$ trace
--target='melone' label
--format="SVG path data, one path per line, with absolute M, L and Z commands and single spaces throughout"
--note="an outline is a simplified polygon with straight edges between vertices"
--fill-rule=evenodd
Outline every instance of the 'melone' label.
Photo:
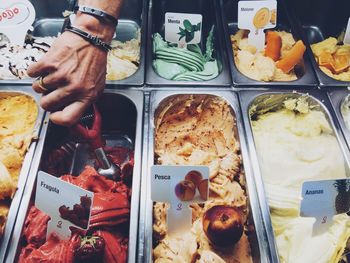
M 188 205 L 195 203 L 203 203 L 208 199 L 209 179 L 209 168 L 205 166 L 166 166 L 156 165 L 151 167 L 151 199 L 154 201 L 169 203 L 170 207 L 167 211 L 167 215 L 168 235 L 180 231 L 187 231 L 191 228 L 192 222 L 192 212 Z
M 255 46 L 258 50 L 262 50 L 264 48 L 265 40 L 265 36 L 264 29 L 275 28 L 277 21 L 277 1 L 273 0 L 269 0 L 265 1 L 238 1 L 238 28 L 243 29 L 249 30 L 248 41 L 250 44 Z
M 175 43 L 182 47 L 188 44 L 197 44 L 201 42 L 202 22 L 202 15 L 198 14 L 176 13 L 169 13 L 169 12 L 165 14 L 165 40 L 172 43 Z
M 59 235 L 63 239 L 70 239 L 71 233 L 69 227 L 74 226 L 75 228 L 88 229 L 92 204 L 94 194 L 91 192 L 64 181 L 54 176 L 44 172 L 40 171 L 38 173 L 36 189 L 35 206 L 50 217 L 51 219 L 48 223 L 47 236 L 54 232 Z

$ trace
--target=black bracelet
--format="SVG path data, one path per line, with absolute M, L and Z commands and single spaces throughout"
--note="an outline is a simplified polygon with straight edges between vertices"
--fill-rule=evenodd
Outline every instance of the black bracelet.
M 101 18 L 108 21 L 114 23 L 116 26 L 118 23 L 118 19 L 107 13 L 101 10 L 94 8 L 86 6 L 75 6 L 74 8 L 74 12 L 80 11 L 80 12 L 91 15 L 96 17 Z
M 98 37 L 93 35 L 78 28 L 72 26 L 68 26 L 64 29 L 67 31 L 69 31 L 76 34 L 80 36 L 94 45 L 102 49 L 107 52 L 108 52 L 111 50 L 111 46 L 104 42 L 99 38 Z

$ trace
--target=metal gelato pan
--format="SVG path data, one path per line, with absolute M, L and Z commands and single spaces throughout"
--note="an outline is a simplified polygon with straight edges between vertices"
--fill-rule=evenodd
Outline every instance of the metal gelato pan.
M 36 122 L 34 127 L 33 134 L 33 140 L 30 145 L 24 159 L 18 181 L 17 190 L 12 200 L 3 235 L 2 239 L 0 239 L 0 262 L 4 262 L 5 254 L 8 246 L 12 231 L 15 225 L 15 222 L 25 187 L 28 176 L 29 170 L 33 159 L 34 153 L 38 143 L 38 137 L 40 133 L 44 116 L 44 111 L 39 107 L 39 103 L 40 95 L 29 89 L 22 86 L 14 87 L 4 86 L 0 88 L 0 98 L 11 96 L 20 95 L 26 95 L 32 97 L 36 101 L 38 108 L 38 114 Z
M 289 2 L 290 7 L 294 9 L 295 19 L 299 26 L 303 31 L 304 38 L 308 44 L 308 48 L 307 51 L 317 76 L 319 82 L 321 86 L 350 86 L 350 81 L 340 81 L 332 78 L 325 74 L 319 67 L 316 61 L 310 46 L 311 45 L 322 41 L 329 37 L 333 37 L 337 38 L 346 27 L 349 17 L 350 2 L 346 0 L 339 0 L 335 5 L 333 1 L 325 0 L 316 1 L 316 0 L 306 1 L 298 0 Z
M 241 73 L 236 66 L 233 53 L 230 37 L 230 35 L 234 34 L 239 30 L 238 25 L 238 1 L 221 0 L 221 15 L 223 24 L 224 38 L 229 59 L 229 63 L 231 68 L 231 76 L 235 85 L 244 87 L 249 86 L 262 86 L 266 85 L 277 86 L 317 86 L 317 81 L 314 75 L 312 66 L 306 52 L 304 54 L 304 60 L 301 67 L 295 69 L 298 79 L 293 81 L 271 81 L 269 82 L 257 81 L 246 76 Z M 279 1 L 277 11 L 277 27 L 271 30 L 283 30 L 292 33 L 295 40 L 301 39 L 301 37 L 291 20 L 286 8 L 284 1 Z
M 350 149 L 350 118 L 349 113 L 350 107 L 349 109 L 350 101 L 350 92 L 347 90 L 335 90 L 333 91 L 329 91 L 328 94 L 334 110 L 342 131 L 343 133 L 348 146 L 349 146 Z
M 146 34 L 147 12 L 146 13 L 147 5 L 147 1 L 142 1 L 132 0 L 124 3 L 123 7 L 121 11 L 116 31 L 116 40 L 123 41 L 127 41 L 137 37 L 138 35 L 138 31 L 140 31 L 140 63 L 138 66 L 138 70 L 132 75 L 126 79 L 115 81 L 106 81 L 107 84 L 130 86 L 142 86 L 144 82 L 145 46 Z M 59 1 L 49 1 L 53 3 L 48 7 L 48 2 L 40 0 L 41 1 L 33 1 L 33 5 L 37 11 L 37 18 L 33 25 L 34 30 L 32 34 L 35 37 L 46 37 L 48 36 L 55 37 L 63 30 L 64 20 L 62 13 L 68 8 L 68 3 L 64 2 L 65 4 Z M 30 78 L 29 79 L 9 80 L 0 80 L 0 85 L 8 83 L 13 84 L 31 84 L 34 80 Z
M 222 38 L 222 28 L 220 18 L 219 6 L 217 1 L 209 0 L 198 0 L 192 1 L 180 0 L 176 1 L 164 0 L 150 0 L 148 17 L 147 48 L 147 60 L 146 81 L 147 85 L 158 86 L 229 86 L 231 82 L 229 74 L 229 70 L 227 60 L 227 56 Z M 205 49 L 205 41 L 212 26 L 215 25 L 214 34 L 214 57 L 217 60 L 219 68 L 219 74 L 216 78 L 206 81 L 174 81 L 163 78 L 156 73 L 153 67 L 153 61 L 154 57 L 153 48 L 153 41 L 152 34 L 159 33 L 164 39 L 164 28 L 165 12 L 191 13 L 196 14 L 201 14 L 203 18 L 202 27 L 202 39 L 201 44 L 202 50 Z
M 134 167 L 133 172 L 131 204 L 130 213 L 128 251 L 128 262 L 136 262 L 136 257 L 137 239 L 139 206 L 141 171 L 141 150 L 142 130 L 143 96 L 142 92 L 136 91 L 124 91 L 106 90 L 97 102 L 97 104 L 102 116 L 102 133 L 106 140 L 107 146 L 120 146 L 134 149 Z M 22 232 L 27 215 L 29 207 L 34 202 L 36 177 L 39 170 L 47 171 L 48 157 L 52 149 L 62 149 L 62 145 L 67 149 L 69 145 L 67 144 L 70 140 L 70 133 L 68 129 L 60 126 L 57 126 L 48 121 L 48 115 L 43 126 L 39 142 L 31 168 L 16 222 L 15 228 L 11 238 L 7 255 L 6 262 L 13 262 L 17 260 L 24 243 Z M 59 176 L 69 173 L 78 173 L 72 175 L 77 175 L 80 171 L 75 168 L 91 162 L 85 150 L 87 145 L 79 143 L 70 144 L 70 151 L 66 152 L 65 162 L 60 162 L 67 165 L 59 167 L 62 168 L 62 174 L 57 174 L 54 176 Z
M 252 126 L 252 118 L 255 120 L 260 115 L 281 109 L 283 104 L 286 99 L 297 99 L 304 96 L 310 106 L 324 113 L 328 122 L 337 141 L 336 147 L 339 146 L 340 153 L 344 159 L 343 163 L 346 175 L 347 177 L 349 174 L 349 164 L 350 156 L 345 146 L 345 142 L 330 103 L 325 93 L 321 93 L 317 91 L 303 91 L 299 92 L 293 91 L 285 91 L 279 90 L 271 92 L 257 91 L 241 91 L 239 94 L 240 101 L 246 133 L 248 143 L 248 148 L 254 172 L 255 180 L 261 182 L 262 188 L 258 189 L 258 196 L 263 215 L 263 219 L 269 230 L 268 239 L 271 245 L 273 256 L 276 259 L 275 262 L 279 261 L 278 251 L 272 226 L 272 221 L 270 214 L 269 205 L 267 199 L 266 185 L 262 171 L 263 170 L 262 165 L 263 160 L 259 158 L 258 152 Z M 285 174 L 283 178 L 288 179 Z M 274 153 L 264 153 L 267 155 Z M 283 169 L 289 169 L 287 166 Z
M 241 158 L 243 158 L 243 163 L 246 185 L 245 187 L 248 198 L 248 210 L 250 211 L 248 215 L 248 230 L 247 232 L 251 250 L 253 262 L 271 262 L 272 258 L 268 246 L 268 242 L 266 232 L 265 225 L 262 219 L 261 213 L 257 198 L 256 188 L 261 189 L 256 183 L 252 174 L 244 133 L 238 100 L 235 94 L 231 92 L 201 91 L 194 91 L 189 89 L 185 89 L 180 91 L 165 91 L 151 92 L 149 102 L 147 108 L 145 122 L 147 134 L 144 138 L 145 146 L 143 150 L 143 163 L 144 161 L 143 174 L 140 219 L 140 243 L 144 247 L 139 247 L 139 262 L 151 262 L 153 257 L 153 250 L 155 242 L 153 238 L 153 203 L 151 199 L 150 186 L 150 174 L 151 168 L 155 162 L 155 122 L 160 110 L 167 106 L 170 100 L 174 99 L 178 102 L 191 96 L 200 96 L 204 95 L 221 98 L 229 104 L 232 113 L 235 119 L 236 127 L 231 127 L 234 131 L 237 142 L 239 141 Z

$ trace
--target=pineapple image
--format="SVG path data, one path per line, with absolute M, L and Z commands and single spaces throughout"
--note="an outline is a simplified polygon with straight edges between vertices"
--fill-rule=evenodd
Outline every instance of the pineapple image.
M 335 180 L 337 181 L 333 184 L 336 189 L 338 193 L 335 199 L 335 207 L 336 211 L 338 214 L 343 213 L 347 213 L 350 209 L 350 182 L 347 180 Z

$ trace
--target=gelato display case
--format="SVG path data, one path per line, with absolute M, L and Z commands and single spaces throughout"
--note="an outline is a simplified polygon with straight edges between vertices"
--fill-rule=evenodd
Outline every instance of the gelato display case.
M 230 79 L 226 53 L 222 37 L 222 28 L 220 18 L 220 10 L 217 1 L 212 0 L 208 1 L 198 0 L 189 2 L 187 1 L 151 0 L 149 5 L 148 24 L 147 63 L 146 84 L 153 86 L 216 86 L 220 87 L 225 86 L 230 86 Z M 185 49 L 181 49 L 169 46 L 164 40 L 165 20 L 165 12 L 189 13 L 202 14 L 202 34 L 200 46 L 200 53 L 198 56 L 198 49 L 190 50 L 189 47 Z M 210 62 L 205 62 L 204 54 L 210 51 L 211 48 L 212 52 Z M 198 60 L 198 64 L 194 62 Z M 195 65 L 190 64 L 195 63 Z
M 332 4 L 332 1 L 322 1 L 309 1 L 305 3 L 301 1 L 289 1 L 289 6 L 294 9 L 295 20 L 298 24 L 298 27 L 302 29 L 305 41 L 308 47 L 307 51 L 316 73 L 319 82 L 321 86 L 350 86 L 350 69 L 347 62 L 350 58 L 349 47 L 343 43 L 345 30 L 348 22 L 350 3 L 346 0 L 338 1 L 336 5 Z M 335 63 L 345 59 L 345 63 Z M 326 56 L 332 61 L 325 61 Z M 307 11 L 312 9 L 312 12 Z
M 334 110 L 340 125 L 346 141 L 348 146 L 350 147 L 350 128 L 349 103 L 350 96 L 348 95 L 350 94 L 348 90 L 338 90 L 336 91 L 330 91 L 329 90 L 328 95 L 330 99 Z
M 33 80 L 27 74 L 27 69 L 30 64 L 39 60 L 48 50 L 53 43 L 56 37 L 62 32 L 64 24 L 64 12 L 69 9 L 68 1 L 51 1 L 49 9 L 47 1 L 32 1 L 35 10 L 38 10 L 36 19 L 33 25 L 33 31 L 28 34 L 24 47 L 14 46 L 9 45 L 7 39 L 0 38 L 0 57 L 6 58 L 0 62 L 0 84 L 30 84 Z M 107 67 L 107 84 L 130 86 L 142 86 L 144 83 L 144 74 L 145 54 L 147 15 L 145 11 L 147 7 L 147 1 L 128 1 L 122 8 L 116 31 L 117 33 L 111 44 L 112 49 L 109 53 Z
M 274 237 L 280 262 L 300 262 L 306 258 L 308 262 L 322 261 L 327 262 L 339 262 L 346 259 L 348 248 L 347 242 L 350 236 L 349 227 L 349 217 L 345 213 L 336 215 L 328 230 L 318 235 L 313 234 L 314 217 L 300 217 L 301 187 L 304 181 L 347 178 L 349 174 L 349 153 L 336 118 L 326 94 L 321 94 L 313 92 L 308 93 L 286 92 L 241 92 L 240 97 L 245 126 L 250 143 L 249 147 L 251 160 L 255 165 L 255 176 L 262 179 L 264 186 L 264 191 L 260 192 L 261 206 L 268 205 L 270 210 L 265 210 L 264 220 L 271 223 L 274 231 L 269 233 Z M 319 254 L 312 250 L 325 251 Z M 300 234 L 304 236 L 300 240 Z
M 50 113 L 40 108 L 41 96 L 32 90 L 32 80 L 25 71 L 46 53 L 65 25 L 65 18 L 75 1 L 36 0 L 31 2 L 36 10 L 36 19 L 23 47 L 10 45 L 6 36 L 0 34 L 0 262 L 13 263 L 42 262 L 73 263 L 86 262 L 187 262 L 191 263 L 224 262 L 270 262 L 274 263 L 325 262 L 343 263 L 350 262 L 350 218 L 350 185 L 350 180 L 336 186 L 348 194 L 341 196 L 349 207 L 338 211 L 334 204 L 336 214 L 322 234 L 313 235 L 313 218 L 301 214 L 304 181 L 335 180 L 350 178 L 350 96 L 348 75 L 350 71 L 350 46 L 343 43 L 344 29 L 349 18 L 349 1 L 278 1 L 278 6 L 253 9 L 251 22 L 259 30 L 254 18 L 259 14 L 262 20 L 277 27 L 264 30 L 266 41 L 261 50 L 248 41 L 248 32 L 238 28 L 238 1 L 222 0 L 136 0 L 124 1 L 107 61 L 106 88 L 78 122 L 82 126 L 64 127 L 50 122 Z M 77 191 L 88 191 L 95 199 L 81 198 L 79 202 L 55 208 L 64 224 L 72 223 L 68 236 L 62 236 L 60 231 L 51 231 L 50 222 L 56 222 L 56 215 L 41 209 L 37 201 L 42 174 L 69 188 L 78 188 L 71 199 L 84 197 Z M 154 169 L 190 169 L 172 186 L 154 188 Z M 176 197 L 176 204 L 186 205 L 186 216 L 178 216 L 172 204 Z M 87 133 L 98 138 L 99 150 L 83 138 Z M 101 126 L 102 138 L 93 131 L 96 119 Z M 114 173 L 110 178 L 103 167 L 107 161 Z M 173 229 L 174 213 L 182 229 Z M 154 192 L 162 193 L 169 199 L 154 198 Z M 169 24 L 173 24 L 170 39 L 166 34 Z M 167 174 L 159 175 L 167 180 Z
M 72 231 L 72 238 L 67 241 L 60 241 L 55 237 L 46 238 L 46 227 L 49 217 L 34 206 L 36 176 L 39 170 L 43 171 L 95 193 L 90 220 L 90 229 L 83 236 L 93 235 L 102 237 L 105 241 L 105 250 L 102 256 L 105 262 L 135 262 L 136 257 L 138 220 L 141 174 L 141 151 L 143 96 L 142 92 L 132 91 L 127 92 L 107 90 L 97 102 L 102 118 L 102 134 L 106 142 L 105 150 L 110 160 L 121 168 L 121 180 L 115 182 L 98 174 L 96 161 L 89 147 L 83 143 L 76 142 L 68 129 L 48 123 L 48 117 L 43 125 L 38 145 L 31 168 L 16 222 L 16 228 L 11 238 L 7 258 L 8 262 L 24 262 L 45 257 L 49 261 L 58 256 L 64 258 L 69 262 L 76 261 L 78 256 L 70 250 L 76 242 L 74 236 L 78 234 Z M 128 115 L 115 115 L 116 112 L 128 112 Z
M 147 145 L 144 149 L 144 172 L 143 181 L 144 187 L 141 202 L 142 207 L 141 211 L 140 222 L 144 229 L 140 234 L 144 249 L 140 252 L 139 262 L 160 262 L 164 261 L 183 262 L 189 262 L 198 257 L 205 262 L 209 260 L 221 262 L 233 260 L 239 262 L 271 262 L 271 252 L 266 245 L 267 239 L 267 230 L 261 216 L 256 193 L 253 189 L 260 188 L 256 183 L 251 172 L 238 102 L 236 95 L 229 92 L 218 92 L 212 91 L 202 92 L 186 90 L 182 91 L 154 92 L 150 94 L 149 112 L 146 121 L 148 122 Z M 170 236 L 167 232 L 168 228 L 166 218 L 168 204 L 159 202 L 151 202 L 150 170 L 153 164 L 164 165 L 209 165 L 209 198 L 205 203 L 192 205 L 192 226 L 190 232 L 182 232 Z M 213 238 L 204 227 L 208 212 L 212 207 L 222 209 L 224 214 L 231 207 L 241 211 L 244 228 L 243 234 L 231 245 L 215 245 Z M 223 239 L 226 233 L 220 232 Z M 227 242 L 234 240 L 232 235 Z
M 1 167 L 0 186 L 0 205 L 0 261 L 4 263 L 5 253 L 2 251 L 6 251 L 15 223 L 16 218 L 28 176 L 29 171 L 38 142 L 38 138 L 45 113 L 39 106 L 39 95 L 27 88 L 21 86 L 13 88 L 3 86 L 0 90 L 0 104 L 1 112 L 0 121 L 1 125 L 0 140 L 0 163 Z

